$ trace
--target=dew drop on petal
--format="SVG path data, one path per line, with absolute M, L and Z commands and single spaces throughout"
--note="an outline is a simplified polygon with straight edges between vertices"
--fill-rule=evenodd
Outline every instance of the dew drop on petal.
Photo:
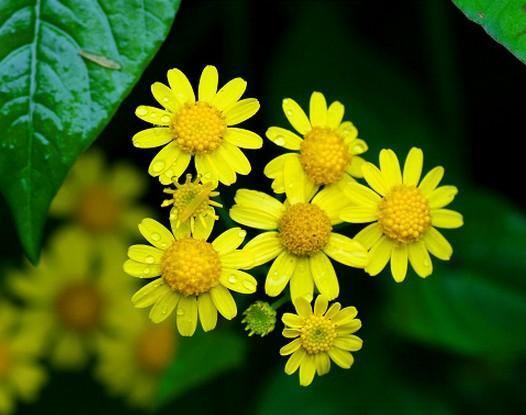
M 246 235 L 246 231 L 244 230 L 240 230 L 242 231 L 239 231 L 238 235 L 240 238 L 244 238 Z
M 244 280 L 242 283 L 242 284 L 246 289 L 250 290 L 254 290 L 255 288 L 255 287 L 254 283 L 248 280 Z
M 136 115 L 140 116 L 144 116 L 148 114 L 148 110 L 147 109 L 143 107 L 140 107 L 136 109 Z
M 163 161 L 159 161 L 153 164 L 152 170 L 157 173 L 160 172 L 164 168 L 165 164 Z
M 163 115 L 160 120 L 160 121 L 164 123 L 168 123 L 172 120 L 171 119 L 168 115 Z
M 184 315 L 184 311 L 183 310 L 179 308 L 176 313 L 178 317 L 179 316 L 183 316 Z
M 159 241 L 161 239 L 161 235 L 158 233 L 155 232 L 151 234 L 151 239 L 155 241 Z
M 276 145 L 283 146 L 285 144 L 285 140 L 283 136 L 277 136 L 274 140 L 274 142 Z
M 236 283 L 237 281 L 237 280 L 236 276 L 232 275 L 228 277 L 228 282 L 232 284 Z
M 153 264 L 155 260 L 153 256 L 152 255 L 148 255 L 147 257 L 146 255 L 145 262 L 148 264 Z

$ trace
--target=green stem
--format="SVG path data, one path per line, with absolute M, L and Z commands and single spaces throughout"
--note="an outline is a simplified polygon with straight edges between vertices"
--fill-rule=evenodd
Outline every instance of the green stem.
M 273 303 L 271 305 L 272 308 L 277 311 L 282 305 L 290 301 L 290 297 L 287 295 L 283 295 L 283 296 Z

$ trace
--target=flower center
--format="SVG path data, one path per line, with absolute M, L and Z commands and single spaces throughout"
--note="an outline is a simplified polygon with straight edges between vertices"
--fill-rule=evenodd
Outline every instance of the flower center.
M 207 292 L 218 284 L 221 271 L 221 266 L 219 256 L 210 243 L 200 240 L 189 238 L 175 241 L 166 251 L 162 259 L 161 266 L 161 270 L 162 276 L 169 286 L 176 291 L 186 296 L 193 295 L 197 295 Z
M 141 333 L 137 340 L 135 353 L 139 367 L 148 373 L 157 374 L 166 369 L 171 361 L 175 350 L 175 338 L 173 330 L 167 325 L 150 326 Z
M 330 128 L 314 127 L 311 131 L 306 134 L 301 145 L 300 160 L 305 171 L 314 183 L 321 185 L 336 183 L 343 177 L 345 171 L 351 160 L 351 154 L 349 153 L 348 146 L 344 143 L 343 139 L 334 129 Z
M 91 188 L 87 189 L 81 197 L 78 204 L 76 213 L 79 221 L 83 227 L 90 231 L 97 233 L 107 232 L 113 230 L 119 218 L 121 211 L 121 207 L 118 201 L 110 191 L 101 186 L 94 186 Z
M 197 102 L 195 103 L 187 104 L 174 116 L 172 125 L 175 135 L 175 140 L 180 147 L 185 151 L 191 153 L 208 153 L 217 149 L 221 143 L 227 128 L 225 120 L 221 112 L 209 104 L 204 102 Z
M 75 331 L 88 331 L 96 327 L 100 319 L 102 313 L 103 305 L 102 297 L 96 287 L 91 284 L 84 282 L 78 282 L 66 287 L 57 297 L 55 303 L 55 309 L 64 326 Z
M 316 205 L 305 203 L 298 203 L 290 206 L 280 220 L 279 225 L 279 234 L 281 242 L 285 249 L 294 254 L 300 256 L 309 256 L 318 252 L 326 246 L 328 242 L 332 228 L 330 220 L 326 213 Z
M 12 361 L 11 353 L 7 344 L 0 342 L 0 380 L 7 376 L 9 372 L 11 367 Z
M 429 227 L 431 223 L 430 211 L 427 200 L 415 186 L 400 185 L 393 188 L 382 200 L 379 204 L 378 215 L 378 220 L 385 234 L 391 239 L 403 245 L 418 241 Z
M 336 326 L 331 320 L 322 316 L 312 315 L 306 319 L 301 331 L 300 339 L 301 339 L 302 346 L 308 354 L 316 354 L 322 352 L 326 352 L 332 348 L 336 335 Z

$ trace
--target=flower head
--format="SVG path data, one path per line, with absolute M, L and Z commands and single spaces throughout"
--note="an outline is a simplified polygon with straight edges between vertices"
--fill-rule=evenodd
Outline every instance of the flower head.
M 276 311 L 271 305 L 266 302 L 261 301 L 257 301 L 250 305 L 243 313 L 244 318 L 241 322 L 245 324 L 245 329 L 249 334 L 250 337 L 255 334 L 264 337 L 274 330 L 276 322 Z
M 266 133 L 267 138 L 278 145 L 294 152 L 280 155 L 266 165 L 264 172 L 266 176 L 273 179 L 272 188 L 277 193 L 285 193 L 285 174 L 298 175 L 297 171 L 302 169 L 311 189 L 314 193 L 317 187 L 323 185 L 330 185 L 342 182 L 353 181 L 349 176 L 362 177 L 360 168 L 364 161 L 359 155 L 368 150 L 366 142 L 357 137 L 358 132 L 355 126 L 349 121 L 342 122 L 344 114 L 344 106 L 338 101 L 333 102 L 328 108 L 324 95 L 319 92 L 313 92 L 310 99 L 310 119 L 293 99 L 287 98 L 283 100 L 283 110 L 292 127 L 302 136 L 281 127 L 270 127 Z M 284 164 L 290 157 L 300 161 L 294 164 L 295 170 L 285 173 Z
M 350 203 L 341 196 L 341 191 L 336 187 L 326 187 L 311 198 L 306 195 L 301 169 L 297 175 L 286 175 L 286 199 L 285 204 L 262 192 L 244 189 L 238 190 L 235 197 L 236 204 L 229 210 L 232 219 L 242 224 L 266 231 L 247 243 L 243 250 L 253 252 L 256 266 L 274 259 L 266 278 L 265 291 L 270 296 L 278 296 L 290 282 L 291 299 L 305 296 L 311 300 L 315 284 L 319 292 L 333 300 L 339 293 L 339 285 L 335 271 L 328 257 L 349 266 L 363 268 L 368 264 L 368 253 L 361 243 L 333 231 L 333 225 L 340 223 L 339 212 Z M 299 164 L 299 160 L 291 159 L 285 164 L 285 171 L 290 172 L 291 165 Z
M 203 71 L 199 83 L 197 100 L 187 77 L 178 69 L 170 69 L 167 74 L 169 87 L 159 82 L 154 83 L 151 88 L 153 96 L 165 109 L 160 109 L 148 106 L 138 106 L 135 113 L 141 119 L 156 126 L 138 133 L 133 138 L 133 144 L 140 148 L 164 147 L 153 159 L 149 167 L 149 173 L 160 180 L 161 184 L 170 184 L 174 176 L 178 177 L 182 175 L 194 156 L 197 173 L 205 180 L 230 185 L 236 181 L 236 173 L 247 175 L 251 169 L 250 162 L 238 148 L 256 149 L 262 147 L 262 139 L 256 134 L 248 130 L 231 127 L 252 117 L 259 110 L 259 102 L 253 98 L 239 100 L 246 88 L 246 82 L 240 78 L 235 78 L 218 90 L 218 72 L 214 66 L 206 66 Z
M 153 219 L 144 219 L 139 225 L 140 232 L 152 245 L 132 245 L 128 252 L 129 259 L 124 263 L 124 271 L 132 276 L 140 278 L 157 278 L 143 287 L 131 298 L 136 307 L 142 308 L 152 306 L 149 314 L 152 321 L 158 323 L 164 320 L 176 309 L 177 327 L 182 336 L 192 336 L 197 326 L 198 316 L 204 331 L 209 331 L 215 328 L 217 321 L 217 312 L 227 319 L 233 319 L 237 314 L 237 306 L 229 290 L 247 294 L 255 293 L 257 281 L 250 275 L 238 269 L 252 266 L 252 258 L 249 252 L 237 250 L 246 237 L 246 232 L 240 228 L 231 228 L 220 235 L 212 242 L 194 238 L 190 234 L 180 235 L 172 232 Z
M 195 237 L 199 239 L 207 239 L 212 231 L 215 222 L 218 218 L 215 213 L 214 207 L 222 207 L 222 205 L 211 198 L 219 195 L 219 192 L 214 190 L 216 186 L 211 183 L 204 183 L 197 177 L 193 182 L 191 175 L 187 173 L 185 183 L 180 183 L 174 178 L 173 182 L 176 188 L 166 188 L 164 192 L 170 194 L 171 198 L 164 201 L 161 206 L 172 206 L 170 213 L 170 221 L 175 234 L 184 235 L 190 233 Z
M 283 332 L 283 337 L 295 339 L 281 348 L 280 353 L 283 356 L 291 355 L 286 363 L 285 372 L 290 375 L 299 370 L 299 379 L 302 386 L 310 385 L 316 373 L 320 376 L 329 372 L 331 360 L 339 366 L 346 369 L 350 368 L 354 360 L 351 352 L 360 350 L 362 346 L 362 340 L 353 334 L 361 327 L 361 321 L 356 319 L 357 311 L 355 307 L 348 307 L 341 309 L 340 303 L 333 303 L 329 309 L 326 296 L 320 295 L 316 299 L 313 311 L 309 301 L 302 297 L 296 298 L 294 304 L 297 314 L 287 313 L 283 314 L 282 320 L 285 325 Z
M 365 179 L 371 188 L 357 183 L 347 184 L 343 189 L 345 193 L 356 205 L 341 211 L 341 218 L 347 222 L 358 223 L 373 222 L 354 237 L 370 250 L 371 260 L 365 270 L 371 275 L 378 275 L 390 260 L 392 274 L 395 281 L 401 282 L 405 279 L 408 261 L 420 277 L 426 277 L 432 273 L 432 264 L 429 253 L 442 260 L 448 260 L 452 254 L 452 247 L 444 237 L 436 228 L 457 228 L 463 225 L 463 218 L 460 213 L 444 208 L 452 201 L 458 192 L 455 186 L 438 186 L 444 174 L 443 166 L 435 167 L 420 181 L 423 163 L 423 152 L 417 148 L 413 148 L 409 151 L 402 173 L 396 154 L 391 150 L 381 150 L 380 155 L 380 169 L 370 163 L 365 163 L 362 167 Z

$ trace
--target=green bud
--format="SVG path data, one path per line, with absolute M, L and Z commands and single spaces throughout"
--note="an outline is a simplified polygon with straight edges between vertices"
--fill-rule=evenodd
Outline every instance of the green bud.
M 249 333 L 249 337 L 255 334 L 262 337 L 267 335 L 274 330 L 277 312 L 266 302 L 261 301 L 257 301 L 249 306 L 243 313 L 244 318 L 241 323 L 245 324 L 245 330 Z

